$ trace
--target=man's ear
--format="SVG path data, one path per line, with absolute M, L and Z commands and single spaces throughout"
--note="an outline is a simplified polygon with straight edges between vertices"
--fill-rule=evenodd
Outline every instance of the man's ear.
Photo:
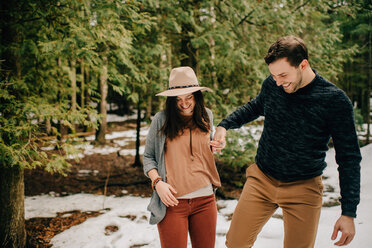
M 309 64 L 308 60 L 307 59 L 303 59 L 301 63 L 299 65 L 300 69 L 302 70 L 306 69 Z

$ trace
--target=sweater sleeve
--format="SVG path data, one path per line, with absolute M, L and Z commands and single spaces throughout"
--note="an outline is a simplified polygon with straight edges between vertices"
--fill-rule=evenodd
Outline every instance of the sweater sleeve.
M 148 172 L 152 169 L 157 169 L 158 167 L 158 162 L 156 159 L 156 150 L 155 152 L 156 141 L 155 137 L 157 136 L 159 129 L 158 124 L 159 126 L 159 113 L 157 113 L 154 117 L 152 121 L 150 126 L 149 131 L 146 137 L 146 141 L 145 150 L 143 156 L 143 165 L 144 173 L 148 178 Z
M 225 128 L 226 130 L 239 128 L 245 124 L 252 121 L 256 119 L 260 116 L 264 116 L 264 99 L 265 89 L 264 91 L 265 83 L 266 79 L 263 84 L 260 93 L 257 95 L 258 96 L 246 104 L 242 106 L 237 109 L 226 118 L 221 121 L 217 126 L 221 126 Z
M 354 121 L 353 107 L 350 101 L 344 92 L 339 91 L 336 96 L 332 98 L 331 109 L 332 107 L 329 117 L 329 126 L 335 149 L 336 155 L 336 161 L 338 165 L 341 200 L 342 215 L 356 217 L 356 210 L 360 200 L 360 166 L 361 156 L 356 133 Z
M 213 122 L 213 114 L 211 110 L 207 108 L 206 109 L 209 119 L 210 123 L 210 140 L 213 140 L 214 129 Z

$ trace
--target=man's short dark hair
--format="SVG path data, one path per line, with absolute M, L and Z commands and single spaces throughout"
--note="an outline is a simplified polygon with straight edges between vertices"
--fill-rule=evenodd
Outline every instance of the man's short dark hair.
M 287 36 L 279 38 L 275 43 L 273 43 L 270 47 L 267 54 L 264 59 L 268 65 L 273 62 L 279 59 L 283 58 L 287 58 L 291 66 L 297 67 L 304 59 L 308 59 L 308 51 L 304 41 L 300 38 L 292 36 Z

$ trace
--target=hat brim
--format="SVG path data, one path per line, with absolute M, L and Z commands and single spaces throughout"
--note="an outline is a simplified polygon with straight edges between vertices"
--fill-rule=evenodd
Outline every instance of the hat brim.
M 213 92 L 213 90 L 207 87 L 191 87 L 187 88 L 181 88 L 168 90 L 161 92 L 155 95 L 158 96 L 177 96 L 187 94 L 189 94 L 200 90 L 201 91 L 206 91 Z

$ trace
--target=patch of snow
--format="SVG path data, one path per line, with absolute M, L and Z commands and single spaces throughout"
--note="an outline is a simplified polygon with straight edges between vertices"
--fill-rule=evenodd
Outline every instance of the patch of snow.
M 92 218 L 57 235 L 52 239 L 51 243 L 55 248 L 62 247 L 98 247 L 119 247 L 128 248 L 135 245 L 150 248 L 161 247 L 156 226 L 148 224 L 149 213 L 146 209 L 150 199 L 130 196 L 119 197 L 85 194 L 79 194 L 56 198 L 56 194 L 29 197 L 25 197 L 25 213 L 26 219 L 37 217 L 55 217 L 57 212 L 63 212 L 75 210 L 86 211 L 101 211 L 107 209 L 102 215 Z M 362 170 L 361 193 L 361 202 L 358 208 L 358 215 L 355 220 L 356 230 L 356 235 L 352 243 L 343 247 L 355 248 L 369 247 L 371 243 L 372 217 L 372 144 L 361 148 L 363 159 L 361 164 Z M 333 226 L 340 215 L 340 206 L 322 208 L 315 248 L 334 247 L 333 242 L 330 238 L 333 231 Z M 283 242 L 283 221 L 278 218 L 270 218 L 258 236 L 255 247 L 266 248 L 281 247 Z M 238 200 L 218 200 L 218 207 L 216 248 L 225 247 L 225 237 L 231 221 L 230 217 L 236 206 Z M 334 149 L 327 152 L 326 160 L 328 165 L 323 174 L 327 177 L 323 182 L 335 188 L 336 193 L 339 192 L 337 165 L 334 158 Z M 105 227 L 111 225 L 118 226 L 118 231 L 105 236 Z M 281 214 L 280 208 L 275 214 Z M 190 242 L 187 247 L 191 247 Z
M 120 147 L 104 146 L 102 147 L 93 147 L 85 150 L 84 153 L 86 155 L 99 154 L 106 155 L 112 153 L 114 153 L 120 150 Z
M 122 150 L 118 153 L 122 156 L 129 156 L 127 155 L 135 156 L 136 154 L 136 150 L 134 149 L 124 149 Z M 145 146 L 140 146 L 139 150 L 139 154 L 142 155 L 143 155 L 145 148 Z
M 136 139 L 123 139 L 121 140 L 113 140 L 115 141 L 112 141 L 120 146 L 125 146 L 129 144 L 129 141 L 132 141 Z
M 55 146 L 48 146 L 46 147 L 41 147 L 40 149 L 44 151 L 50 151 L 55 149 Z

